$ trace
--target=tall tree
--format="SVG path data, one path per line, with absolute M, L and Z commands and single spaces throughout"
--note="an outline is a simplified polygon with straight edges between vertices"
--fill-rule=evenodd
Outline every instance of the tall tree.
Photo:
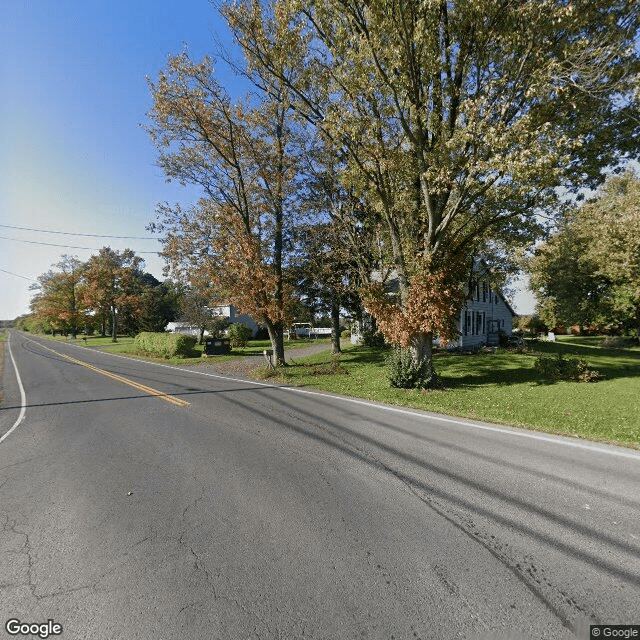
M 390 298 L 382 284 L 372 283 L 363 289 L 366 304 L 389 339 L 412 349 L 416 360 L 431 363 L 432 333 L 453 337 L 462 284 L 468 277 L 474 255 L 494 252 L 506 258 L 514 245 L 527 244 L 541 231 L 535 212 L 553 205 L 555 188 L 598 184 L 601 168 L 618 160 L 620 153 L 636 149 L 640 128 L 637 116 L 638 29 L 640 5 L 627 0 L 541 0 L 537 2 L 446 0 L 371 1 L 347 0 L 276 0 L 273 11 L 288 28 L 288 38 L 275 39 L 265 24 L 263 4 L 253 0 L 235 0 L 223 9 L 251 67 L 261 69 L 260 77 L 270 89 L 284 85 L 293 93 L 292 106 L 330 141 L 346 161 L 341 180 L 362 194 L 386 248 L 387 262 L 398 278 L 398 295 Z M 284 75 L 276 63 L 284 41 L 299 72 L 292 76 Z
M 634 329 L 640 336 L 640 178 L 631 170 L 622 175 L 609 178 L 593 199 L 570 210 L 560 230 L 538 248 L 530 264 L 533 286 L 539 296 L 541 312 L 566 324 L 587 324 L 594 323 L 618 329 Z
M 38 321 L 48 325 L 54 330 L 69 332 L 75 337 L 84 324 L 86 311 L 82 303 L 82 289 L 83 263 L 75 256 L 64 255 L 55 266 L 56 270 L 51 270 L 37 278 L 39 283 L 33 287 L 37 292 L 32 299 L 31 308 Z
M 149 116 L 152 122 L 149 131 L 160 150 L 160 163 L 168 177 L 201 186 L 205 195 L 198 204 L 186 211 L 179 207 L 159 206 L 159 223 L 151 225 L 151 229 L 165 234 L 163 253 L 173 273 L 195 286 L 199 283 L 225 293 L 226 299 L 267 327 L 277 362 L 284 365 L 283 330 L 290 320 L 291 288 L 285 278 L 287 252 L 295 214 L 297 164 L 301 140 L 291 120 L 286 117 L 290 100 L 284 82 L 274 84 L 269 93 L 263 92 L 253 101 L 239 101 L 235 105 L 215 77 L 211 59 L 195 63 L 184 54 L 170 58 L 167 68 L 151 86 L 154 104 Z M 288 63 L 284 53 L 278 60 L 280 74 L 288 78 Z
M 585 235 L 592 239 L 588 248 L 587 255 L 597 266 L 596 275 L 611 281 L 611 303 L 614 316 L 618 318 L 624 328 L 633 328 L 640 340 L 640 176 L 632 171 L 627 171 L 624 175 L 611 177 L 603 186 L 596 199 L 584 205 L 579 212 L 579 224 L 584 230 Z
M 531 286 L 538 298 L 538 313 L 543 322 L 549 327 L 578 325 L 582 326 L 605 322 L 609 293 L 610 281 L 598 274 L 596 264 L 587 254 L 589 240 L 581 234 L 571 225 L 566 224 L 543 244 L 536 248 L 535 254 L 528 264 L 531 275 Z
M 85 286 L 82 297 L 84 304 L 103 318 L 102 333 L 105 334 L 105 322 L 108 317 L 111 321 L 111 334 L 113 342 L 117 341 L 118 323 L 118 315 L 139 317 L 142 288 L 140 278 L 143 260 L 130 249 L 126 249 L 120 252 L 104 246 L 97 255 L 93 255 L 86 264 L 84 272 Z
M 169 280 L 161 283 L 156 280 L 154 285 L 151 281 L 144 287 L 141 299 L 141 310 L 140 323 L 142 331 L 163 332 L 168 322 L 176 320 L 180 312 L 180 299 L 182 295 L 182 290 L 177 284 Z

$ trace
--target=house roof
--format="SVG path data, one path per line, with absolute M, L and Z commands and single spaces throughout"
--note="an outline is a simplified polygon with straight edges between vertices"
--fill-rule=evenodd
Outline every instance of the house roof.
M 388 294 L 394 294 L 399 292 L 399 279 L 394 269 L 389 271 L 388 270 L 385 278 L 380 271 L 373 271 L 371 274 L 371 280 L 375 282 L 379 282 L 383 283 Z M 491 271 L 488 266 L 482 259 L 474 260 L 473 272 L 483 271 L 481 275 L 487 274 Z M 497 293 L 513 317 L 518 315 L 513 309 L 512 307 L 501 291 L 498 291 Z
M 483 258 L 474 259 L 473 268 L 473 272 L 482 271 L 482 275 L 490 274 L 491 270 Z M 514 317 L 518 315 L 513 309 L 511 305 L 507 299 L 506 299 L 501 290 L 498 290 L 497 293 L 500 297 L 511 314 Z
M 505 305 L 510 312 L 513 317 L 518 316 L 518 314 L 514 311 L 512 307 L 506 298 L 505 298 L 501 292 L 498 292 L 498 294 L 503 301 Z

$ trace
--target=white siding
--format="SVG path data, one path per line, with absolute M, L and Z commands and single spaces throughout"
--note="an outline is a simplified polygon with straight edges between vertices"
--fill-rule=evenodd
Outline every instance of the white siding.
M 252 318 L 245 314 L 238 314 L 236 308 L 232 305 L 220 305 L 211 309 L 217 315 L 223 316 L 227 318 L 231 324 L 243 323 L 252 330 L 253 336 L 257 332 L 258 326 Z
M 500 330 L 510 336 L 512 332 L 513 315 L 511 311 L 500 295 L 491 290 L 486 283 L 482 281 L 472 287 L 471 295 L 461 310 L 459 321 L 460 338 L 451 346 L 470 347 L 475 347 L 487 344 L 488 336 L 491 332 L 496 333 Z

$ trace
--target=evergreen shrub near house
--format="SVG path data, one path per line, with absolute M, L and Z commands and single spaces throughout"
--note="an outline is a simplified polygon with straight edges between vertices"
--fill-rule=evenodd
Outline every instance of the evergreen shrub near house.
M 252 336 L 252 331 L 248 326 L 243 323 L 237 323 L 230 326 L 227 332 L 227 336 L 230 340 L 231 348 L 246 346 L 247 342 Z
M 581 382 L 596 382 L 601 379 L 599 372 L 594 370 L 590 370 L 587 363 L 581 359 L 573 358 L 564 358 L 559 352 L 556 356 L 546 355 L 541 355 L 535 362 L 534 366 L 537 372 L 544 378 L 558 380 L 565 380 Z
M 146 332 L 141 332 L 135 337 L 134 344 L 136 348 L 141 352 L 158 357 L 170 358 L 173 357 L 188 357 L 192 355 L 192 351 L 198 339 L 194 336 L 182 334 Z
M 389 381 L 392 387 L 408 389 L 425 387 L 429 386 L 433 373 L 428 361 L 424 361 L 418 364 L 416 363 L 410 350 L 395 347 L 386 360 Z

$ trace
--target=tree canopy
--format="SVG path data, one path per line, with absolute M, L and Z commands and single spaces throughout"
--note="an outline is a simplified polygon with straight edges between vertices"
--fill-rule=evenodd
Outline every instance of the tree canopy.
M 384 288 L 374 284 L 364 289 L 365 302 L 391 340 L 413 348 L 417 359 L 428 358 L 432 333 L 437 330 L 444 339 L 455 334 L 451 317 L 461 302 L 460 289 L 470 272 L 473 255 L 505 261 L 517 246 L 526 246 L 542 232 L 536 212 L 554 207 L 558 185 L 571 189 L 599 184 L 602 168 L 636 150 L 639 132 L 637 83 L 638 51 L 634 44 L 638 31 L 638 5 L 632 2 L 603 0 L 519 2 L 478 0 L 436 1 L 279 0 L 266 7 L 252 0 L 238 0 L 222 8 L 251 68 L 260 70 L 259 79 L 269 90 L 283 83 L 292 91 L 292 108 L 316 128 L 342 161 L 341 184 L 354 189 L 367 206 L 367 219 L 378 232 L 377 241 L 384 246 L 383 258 L 399 280 L 399 295 L 393 300 Z M 298 73 L 286 78 L 279 71 L 273 54 L 284 46 L 263 26 L 273 20 L 286 26 L 290 59 L 297 61 Z M 371 247 L 353 245 L 353 252 L 371 251 Z
M 169 177 L 202 186 L 204 198 L 191 211 L 162 207 L 159 231 L 165 232 L 165 254 L 173 266 L 188 265 L 238 299 L 232 300 L 279 336 L 287 316 L 287 287 L 282 270 L 288 235 L 301 215 L 296 198 L 318 175 L 298 164 L 303 137 L 313 137 L 315 148 L 322 148 L 339 201 L 355 200 L 359 206 L 336 209 L 356 215 L 329 215 L 321 221 L 340 221 L 351 257 L 360 265 L 361 297 L 389 340 L 412 350 L 416 361 L 431 364 L 431 342 L 437 332 L 443 342 L 457 335 L 456 319 L 475 258 L 506 266 L 516 251 L 528 246 L 545 231 L 539 213 L 555 214 L 558 186 L 571 190 L 599 185 L 603 169 L 636 154 L 640 134 L 637 45 L 640 6 L 628 0 L 542 0 L 535 2 L 480 0 L 304 0 L 232 0 L 219 6 L 245 58 L 236 67 L 255 87 L 252 99 L 233 101 L 216 79 L 211 59 L 193 63 L 185 54 L 173 57 L 151 88 L 154 100 L 149 130 L 160 149 L 160 163 Z M 399 285 L 394 295 L 373 274 L 390 274 Z
M 87 311 L 82 302 L 82 296 L 83 284 L 82 280 L 83 270 L 83 263 L 76 257 L 64 255 L 58 264 L 54 265 L 55 269 L 41 275 L 38 279 L 38 284 L 33 287 L 36 292 L 31 301 L 31 310 L 37 317 L 42 326 L 48 327 L 53 330 L 75 334 L 84 327 Z
M 593 199 L 568 211 L 559 231 L 538 248 L 530 264 L 533 288 L 537 291 L 540 301 L 540 314 L 549 325 L 594 324 L 604 329 L 640 331 L 640 178 L 631 170 L 622 175 L 610 177 Z
M 302 141 L 293 119 L 287 116 L 289 109 L 288 91 L 282 82 L 272 92 L 260 94 L 254 101 L 233 101 L 216 79 L 212 62 L 208 57 L 196 64 L 184 54 L 169 58 L 168 67 L 151 86 L 154 103 L 150 114 L 149 133 L 160 149 L 160 165 L 168 176 L 202 187 L 203 199 L 185 211 L 179 206 L 161 205 L 158 211 L 159 221 L 149 228 L 165 234 L 163 252 L 172 273 L 194 286 L 211 287 L 225 295 L 229 301 L 267 327 L 278 363 L 284 363 L 283 330 L 290 320 L 292 288 L 286 280 L 283 269 L 291 242 L 297 186 L 299 151 Z M 279 72 L 287 78 L 288 62 L 282 56 L 278 61 Z
M 99 252 L 83 262 L 76 257 L 65 256 L 46 273 L 39 277 L 31 303 L 32 317 L 23 324 L 37 330 L 58 331 L 75 335 L 81 330 L 99 330 L 105 336 L 109 324 L 113 338 L 120 332 L 134 334 L 141 330 L 162 331 L 170 320 L 176 317 L 181 290 L 171 281 L 161 283 L 152 275 L 142 271 L 144 261 L 131 250 L 117 251 L 105 246 Z

